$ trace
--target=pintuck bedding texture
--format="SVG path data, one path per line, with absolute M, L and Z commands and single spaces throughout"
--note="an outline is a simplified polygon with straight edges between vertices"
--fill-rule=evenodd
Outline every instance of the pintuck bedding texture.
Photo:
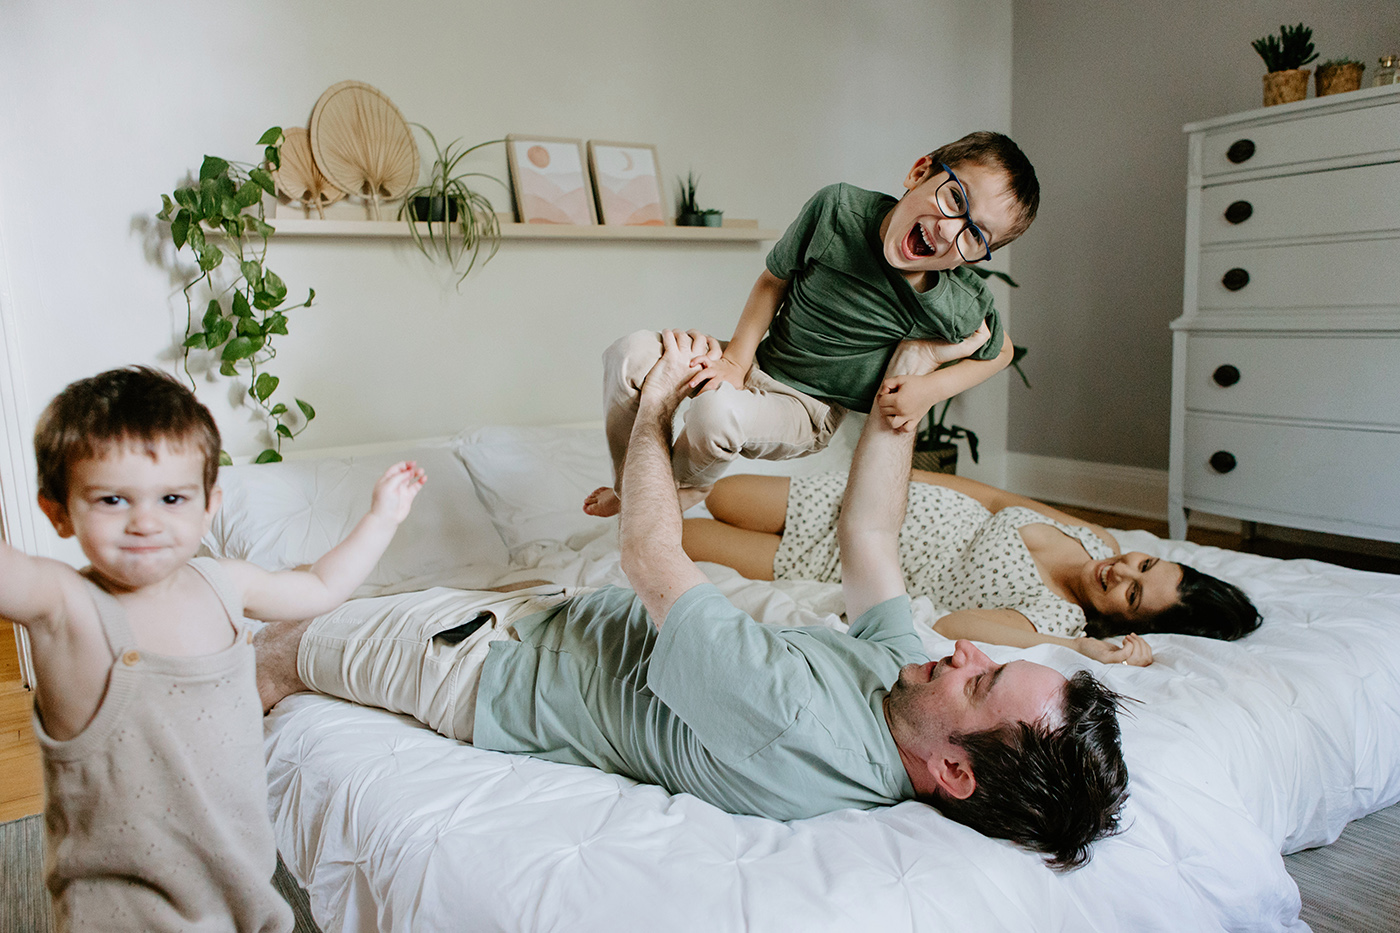
M 1068 673 L 1085 667 L 1134 701 L 1121 723 L 1131 783 L 1121 834 L 1098 843 L 1088 866 L 1056 874 L 1031 853 L 980 835 L 913 801 L 869 811 L 845 810 L 790 823 L 727 814 L 694 798 L 597 770 L 481 750 L 443 738 L 408 718 L 306 693 L 280 702 L 265 722 L 270 809 L 280 851 L 326 933 L 430 930 L 771 931 L 1300 931 L 1299 896 L 1280 855 L 1333 841 L 1348 821 L 1400 800 L 1400 577 L 1352 571 L 1312 561 L 1282 561 L 1156 538 L 1143 532 L 1118 532 L 1121 546 L 1185 562 L 1243 586 L 1265 614 L 1260 630 L 1234 644 L 1176 635 L 1148 636 L 1157 660 L 1147 668 L 1099 665 L 1065 648 L 986 648 L 999 662 L 1022 656 Z M 611 479 L 601 428 L 487 428 L 401 452 L 224 469 L 224 512 L 205 542 L 212 552 L 287 567 L 315 558 L 367 509 L 371 484 L 387 464 L 405 456 L 427 462 L 430 482 L 362 595 L 411 593 L 432 585 L 477 587 L 537 577 L 568 585 L 622 584 L 614 520 L 591 519 L 579 511 L 584 494 Z M 802 581 L 759 583 L 706 563 L 702 567 L 733 604 L 768 624 L 843 627 L 840 586 Z M 942 610 L 917 597 L 916 625 L 931 657 L 949 654 L 953 645 L 930 628 Z M 818 457 L 754 470 L 807 472 L 840 467 L 850 448 L 838 443 Z

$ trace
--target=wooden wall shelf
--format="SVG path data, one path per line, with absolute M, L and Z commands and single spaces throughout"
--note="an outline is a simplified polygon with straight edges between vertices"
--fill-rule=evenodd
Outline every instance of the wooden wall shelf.
M 640 226 L 583 226 L 544 224 L 500 223 L 502 239 L 557 240 L 597 240 L 755 242 L 777 240 L 780 231 L 761 228 L 755 222 L 741 223 L 720 227 Z M 311 237 L 407 238 L 409 234 L 403 221 L 382 221 L 269 217 L 267 221 L 276 228 L 276 236 Z M 426 239 L 426 224 L 419 224 L 420 228 Z

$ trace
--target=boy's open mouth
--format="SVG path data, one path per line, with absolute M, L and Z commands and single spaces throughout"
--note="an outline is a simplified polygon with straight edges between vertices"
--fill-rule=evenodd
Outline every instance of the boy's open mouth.
M 926 257 L 935 255 L 935 248 L 928 240 L 922 224 L 915 223 L 906 239 L 907 250 L 912 255 L 920 257 Z

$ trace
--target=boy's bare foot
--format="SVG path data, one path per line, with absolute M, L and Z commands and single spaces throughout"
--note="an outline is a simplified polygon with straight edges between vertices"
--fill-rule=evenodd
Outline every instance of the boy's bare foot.
M 597 517 L 610 517 L 616 515 L 620 512 L 620 500 L 611 487 L 599 487 L 586 497 L 583 507 L 584 513 Z
M 270 623 L 256 633 L 253 640 L 256 658 L 256 676 L 258 690 L 265 714 L 282 699 L 292 694 L 309 690 L 299 676 L 297 668 L 297 654 L 300 641 L 311 620 L 298 622 Z

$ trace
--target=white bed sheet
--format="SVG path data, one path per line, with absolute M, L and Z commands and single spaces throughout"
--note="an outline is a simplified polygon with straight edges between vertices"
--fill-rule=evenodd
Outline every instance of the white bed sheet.
M 449 741 L 405 718 L 307 694 L 287 699 L 268 717 L 267 746 L 272 811 L 280 849 L 326 932 L 383 930 L 1074 930 L 1303 930 L 1297 893 L 1279 854 L 1333 841 L 1347 821 L 1400 800 L 1400 577 L 1357 572 L 1308 561 L 1279 561 L 1124 532 L 1123 546 L 1182 560 L 1241 584 L 1263 609 L 1266 625 L 1240 643 L 1151 635 L 1156 662 L 1146 669 L 1100 666 L 1060 647 L 987 648 L 999 660 L 1021 654 L 1066 672 L 1089 666 L 1112 687 L 1142 701 L 1124 721 L 1124 747 L 1132 778 L 1123 834 L 1098 844 L 1088 867 L 1058 875 L 1015 846 L 981 837 L 915 802 L 871 812 L 844 811 L 790 824 L 726 814 L 694 798 L 588 769 L 483 751 Z M 717 565 L 703 565 L 723 592 L 757 617 L 775 623 L 840 625 L 840 587 L 814 583 L 755 583 Z M 621 582 L 612 523 L 601 522 L 593 540 L 529 548 L 530 563 L 497 579 L 543 576 L 567 585 Z M 928 628 L 939 610 L 921 598 L 915 606 L 930 654 L 945 655 L 952 645 Z

